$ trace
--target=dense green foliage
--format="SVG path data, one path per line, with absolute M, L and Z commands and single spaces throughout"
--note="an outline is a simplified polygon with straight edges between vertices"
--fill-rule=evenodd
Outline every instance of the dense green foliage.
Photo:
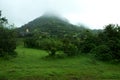
M 48 52 L 50 56 L 54 56 L 56 53 L 56 52 L 61 50 L 62 46 L 62 42 L 59 40 L 57 39 L 47 38 L 45 39 L 40 40 L 42 41 L 38 41 L 39 47 L 41 49 L 48 51 Z
M 101 60 L 106 61 L 111 60 L 113 55 L 112 54 L 111 50 L 110 49 L 107 45 L 100 45 L 96 47 L 92 50 L 92 54 L 93 53 L 95 58 Z
M 120 59 L 120 26 L 111 24 L 107 25 L 103 31 L 104 32 L 99 33 L 98 38 L 97 36 L 99 44 L 98 45 L 96 49 L 96 52 L 95 53 L 97 57 L 100 57 L 100 59 L 105 60 L 105 59 L 108 60 L 115 60 L 119 61 Z
M 71 43 L 67 43 L 69 44 L 64 44 L 63 47 L 63 51 L 66 55 L 71 56 L 77 55 L 78 54 L 78 50 L 77 46 Z
M 9 27 L 10 28 L 5 27 L 5 26 L 7 23 L 7 19 L 3 18 L 0 16 L 0 57 L 3 57 L 7 55 L 13 55 L 17 54 L 13 51 L 16 49 L 16 35 L 14 30 Z
M 63 51 L 66 55 L 71 56 L 77 54 L 78 50 L 78 49 L 76 45 L 70 42 L 65 42 L 65 40 L 57 38 L 49 37 L 50 36 L 37 35 L 33 34 L 35 35 L 28 37 L 25 38 L 24 43 L 25 47 L 35 48 L 40 49 L 46 50 L 49 54 L 51 56 L 55 56 L 56 52 L 59 51 Z

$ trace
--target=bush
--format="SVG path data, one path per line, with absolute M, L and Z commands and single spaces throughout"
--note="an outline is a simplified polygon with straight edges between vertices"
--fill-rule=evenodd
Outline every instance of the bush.
M 32 37 L 28 37 L 24 39 L 24 46 L 30 48 L 34 48 L 38 45 L 36 45 L 36 40 Z
M 68 56 L 73 56 L 77 54 L 78 52 L 78 50 L 77 46 L 73 45 L 75 44 L 69 43 L 68 44 L 64 44 L 63 47 L 63 52 Z
M 97 45 L 102 46 L 97 48 L 100 48 L 100 50 L 98 50 L 98 53 L 102 53 L 102 56 L 107 56 L 107 59 L 108 57 L 110 61 L 110 57 L 112 61 L 120 61 L 120 26 L 112 24 L 110 24 L 106 26 L 104 30 L 100 33 L 99 32 L 97 39 L 98 37 L 99 43 L 99 44 Z M 104 46 L 100 45 L 102 44 L 106 45 Z M 105 51 L 107 54 L 104 54 Z M 103 49 L 102 47 L 104 47 Z M 103 50 L 103 54 L 102 52 Z M 101 49 L 102 48 L 102 51 Z M 99 54 L 98 55 L 99 57 Z
M 100 45 L 96 47 L 90 52 L 93 53 L 95 58 L 99 60 L 106 61 L 112 60 L 113 58 L 112 52 L 111 52 L 110 48 L 106 45 Z
M 82 53 L 89 53 L 95 46 L 95 44 L 91 43 L 87 43 L 85 42 L 81 44 L 81 48 L 80 49 Z
M 115 59 L 119 59 L 120 61 L 120 40 L 117 40 L 113 39 L 115 40 L 110 40 L 105 44 L 108 45 L 111 51 L 114 58 Z
M 42 39 L 39 44 L 40 49 L 42 49 L 48 51 L 50 56 L 54 56 L 56 53 L 56 52 L 61 50 L 62 48 L 63 43 L 59 40 L 58 39 L 50 38 L 45 38 L 47 39 Z
M 0 26 L 0 57 L 2 57 L 6 55 L 14 55 L 11 53 L 14 53 L 14 51 L 16 48 L 16 35 L 14 30 L 12 29 L 10 29 Z

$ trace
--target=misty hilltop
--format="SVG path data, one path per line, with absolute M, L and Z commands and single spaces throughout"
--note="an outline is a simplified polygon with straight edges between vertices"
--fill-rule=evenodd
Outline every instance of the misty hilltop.
M 70 23 L 69 22 L 67 19 L 56 14 L 48 13 L 47 13 L 43 14 L 43 15 L 24 25 L 20 28 L 18 29 L 20 33 L 25 34 L 26 32 L 26 30 L 31 33 L 38 32 L 43 32 L 49 34 L 53 36 L 57 36 L 55 35 L 59 36 L 62 36 L 64 34 L 74 33 L 73 34 L 76 32 L 79 32 L 81 28 L 76 26 L 77 25 L 74 25 Z

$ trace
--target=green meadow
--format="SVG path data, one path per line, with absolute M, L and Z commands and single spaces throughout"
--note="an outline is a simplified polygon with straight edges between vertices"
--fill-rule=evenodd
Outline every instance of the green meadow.
M 0 80 L 120 80 L 120 64 L 113 64 L 106 62 L 102 62 L 94 60 L 88 56 L 80 55 L 81 56 L 71 57 L 66 57 L 60 56 L 56 58 L 56 57 L 53 58 L 45 57 L 49 54 L 45 51 L 36 49 L 25 48 L 21 46 L 20 46 L 18 47 L 17 47 L 16 51 L 18 54 L 18 56 L 9 60 L 3 60 L 1 57 L 0 62 Z M 62 54 L 62 52 L 58 52 L 58 54 Z

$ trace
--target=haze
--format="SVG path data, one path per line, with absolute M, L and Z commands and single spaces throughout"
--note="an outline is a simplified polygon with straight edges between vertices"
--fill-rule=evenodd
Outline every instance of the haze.
M 116 24 L 120 24 L 120 10 L 119 12 L 120 5 L 120 1 L 118 0 L 0 0 L 0 10 L 2 10 L 2 14 L 8 19 L 10 23 L 14 23 L 17 27 L 19 27 L 38 17 L 39 17 L 46 12 L 50 12 L 57 13 L 62 16 L 69 20 L 69 22 L 73 23 L 74 24 L 83 24 L 87 26 L 92 29 L 101 29 L 106 25 L 110 23 Z

